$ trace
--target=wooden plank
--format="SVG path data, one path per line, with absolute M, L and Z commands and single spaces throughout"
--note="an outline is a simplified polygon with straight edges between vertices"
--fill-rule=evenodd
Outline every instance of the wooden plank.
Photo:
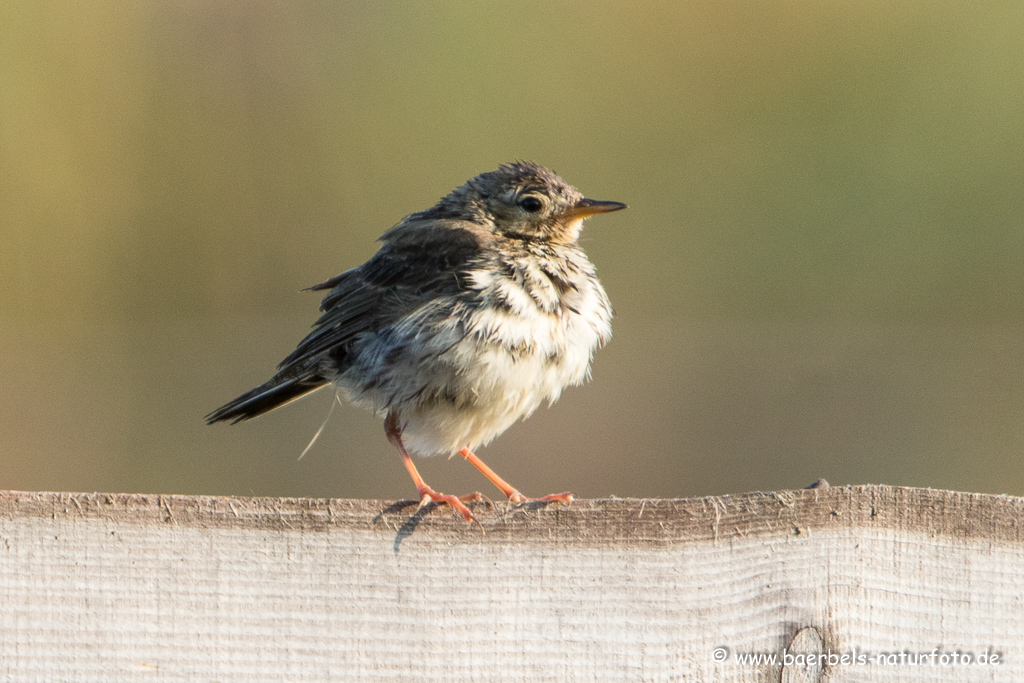
M 368 679 L 537 681 L 542 680 L 925 681 L 1024 680 L 1024 498 L 880 486 L 859 486 L 676 500 L 585 500 L 566 505 L 476 508 L 485 533 L 443 508 L 413 515 L 415 504 L 377 501 L 0 492 L 0 676 L 3 680 L 304 681 Z M 789 664 L 740 661 L 761 654 L 790 657 Z M 975 662 L 982 653 L 997 661 Z

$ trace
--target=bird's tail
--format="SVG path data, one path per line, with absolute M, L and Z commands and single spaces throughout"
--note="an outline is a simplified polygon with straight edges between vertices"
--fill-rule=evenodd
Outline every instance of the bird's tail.
M 235 423 L 256 417 L 293 401 L 328 384 L 328 380 L 316 373 L 303 376 L 283 377 L 279 375 L 235 399 L 214 411 L 205 417 L 207 424 L 230 420 Z

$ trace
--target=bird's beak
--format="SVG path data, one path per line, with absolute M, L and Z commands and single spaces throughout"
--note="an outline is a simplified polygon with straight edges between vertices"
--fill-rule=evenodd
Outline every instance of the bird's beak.
M 605 213 L 621 210 L 627 208 L 626 204 L 619 202 L 594 200 L 586 198 L 582 198 L 576 205 L 565 212 L 564 218 L 577 218 L 582 219 L 596 214 Z

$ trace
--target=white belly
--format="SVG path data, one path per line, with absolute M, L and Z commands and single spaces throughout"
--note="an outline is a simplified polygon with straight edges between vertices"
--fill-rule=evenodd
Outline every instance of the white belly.
M 517 421 L 530 415 L 545 401 L 550 404 L 557 400 L 565 387 L 580 384 L 587 376 L 592 353 L 599 343 L 598 334 L 571 334 L 565 321 L 553 320 L 544 324 L 532 323 L 537 344 L 518 347 L 496 341 L 483 341 L 471 335 L 451 349 L 444 359 L 463 371 L 452 388 L 469 399 L 464 403 L 428 402 L 405 404 L 398 409 L 403 426 L 403 440 L 408 450 L 421 455 L 452 454 L 462 448 L 473 449 L 490 441 Z M 508 330 L 510 323 L 501 327 Z

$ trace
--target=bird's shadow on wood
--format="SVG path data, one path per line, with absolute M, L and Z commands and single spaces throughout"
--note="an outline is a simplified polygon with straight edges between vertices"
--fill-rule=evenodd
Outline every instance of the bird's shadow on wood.
M 397 530 L 393 545 L 393 552 L 397 557 L 402 541 L 411 536 L 427 514 L 439 506 L 439 503 L 430 503 L 417 509 Z M 398 513 L 407 508 L 419 505 L 419 501 L 413 500 L 396 501 L 384 509 L 374 517 L 373 522 L 378 523 L 384 520 L 385 515 Z
M 397 530 L 393 545 L 393 551 L 396 557 L 399 553 L 401 544 L 404 540 L 412 535 L 427 515 L 446 504 L 432 502 L 422 507 L 418 507 L 412 515 L 405 520 Z M 529 501 L 521 503 L 509 503 L 507 509 L 499 513 L 499 521 L 506 522 L 519 515 L 543 509 L 556 501 Z M 373 518 L 373 523 L 380 523 L 384 521 L 386 515 L 396 514 L 410 507 L 419 506 L 419 501 L 413 500 L 405 500 L 395 502 L 385 508 Z M 492 509 L 498 508 L 495 504 L 489 502 L 488 507 Z M 477 522 L 481 534 L 485 532 L 483 527 Z

